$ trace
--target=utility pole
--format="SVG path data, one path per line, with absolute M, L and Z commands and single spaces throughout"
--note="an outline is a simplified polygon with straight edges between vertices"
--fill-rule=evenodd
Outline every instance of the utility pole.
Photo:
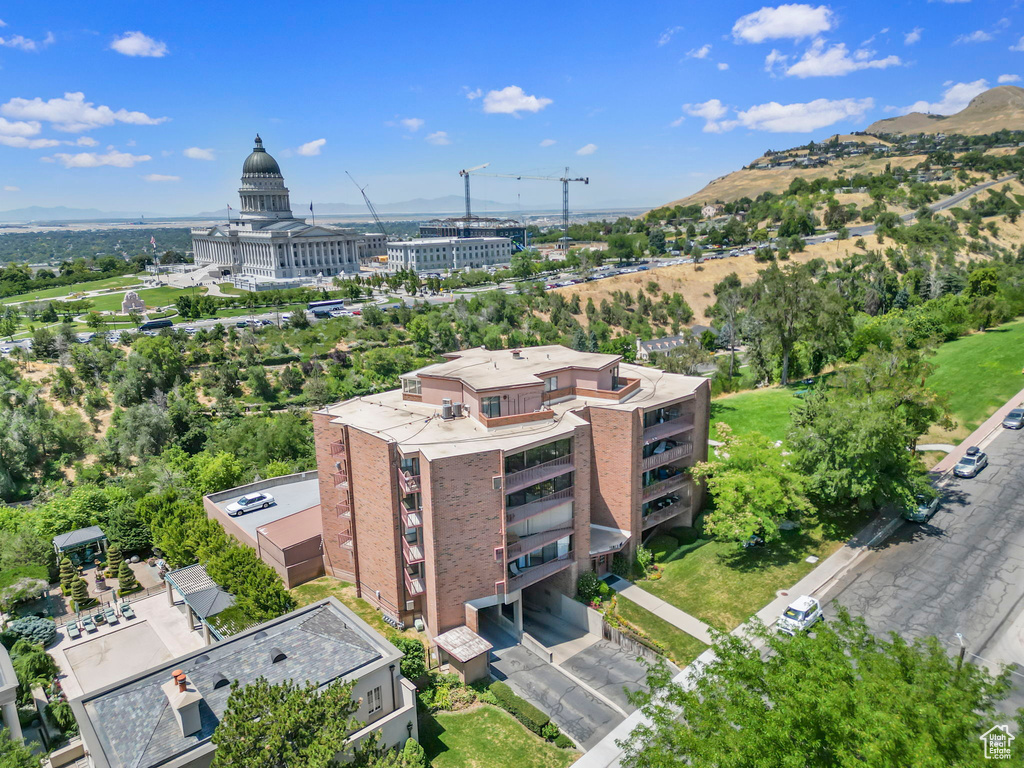
M 958 632 L 955 635 L 960 644 L 960 649 L 957 664 L 954 685 L 958 685 L 961 669 L 963 664 L 966 651 L 966 647 L 963 635 Z

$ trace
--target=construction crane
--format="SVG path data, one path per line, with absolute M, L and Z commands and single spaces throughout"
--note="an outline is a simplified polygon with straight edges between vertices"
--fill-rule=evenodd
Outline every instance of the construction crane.
M 347 170 L 346 174 L 357 188 L 360 192 L 378 228 L 387 241 L 389 236 L 375 208 L 365 192 L 365 187 L 360 187 L 359 185 Z
M 568 178 L 569 168 L 565 167 L 565 174 L 561 177 L 554 177 L 513 174 L 503 174 L 485 173 L 476 175 L 501 178 L 554 181 L 562 182 L 563 191 L 562 198 L 562 207 L 563 237 L 560 247 L 564 250 L 568 248 L 569 214 L 569 182 L 581 182 L 588 186 L 589 182 L 589 177 L 573 178 Z M 462 171 L 459 175 L 466 174 L 467 202 L 467 217 L 468 215 L 468 173 L 476 169 L 470 169 L 470 171 Z
M 459 173 L 460 177 L 463 177 L 465 182 L 465 216 L 468 221 L 471 217 L 470 180 L 470 174 L 475 172 L 478 170 L 488 167 L 491 163 L 484 163 L 473 168 L 461 170 Z

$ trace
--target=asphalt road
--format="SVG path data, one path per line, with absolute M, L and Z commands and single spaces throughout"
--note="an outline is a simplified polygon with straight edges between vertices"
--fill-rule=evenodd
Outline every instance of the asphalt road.
M 874 548 L 826 593 L 826 615 L 835 616 L 835 603 L 841 603 L 855 615 L 863 616 L 874 633 L 896 632 L 908 638 L 935 635 L 954 653 L 960 648 L 955 635 L 961 632 L 971 658 L 995 671 L 1003 664 L 1024 664 L 1024 449 L 1024 431 L 1001 430 L 986 449 L 991 464 L 973 479 L 955 479 L 945 488 L 943 504 L 928 525 L 903 522 L 889 539 Z M 1014 690 L 1003 708 L 1008 712 L 1024 705 L 1024 675 L 1014 677 Z

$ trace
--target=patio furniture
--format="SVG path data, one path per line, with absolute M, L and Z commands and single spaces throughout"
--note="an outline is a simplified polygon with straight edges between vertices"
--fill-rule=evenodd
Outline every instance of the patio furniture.
M 88 632 L 94 632 L 98 629 L 95 625 L 91 616 L 87 616 L 82 619 L 82 627 Z
M 119 620 L 115 609 L 112 605 L 107 607 L 104 611 L 105 618 L 108 624 L 117 624 Z
M 92 617 L 96 625 L 99 626 L 105 624 L 106 619 L 102 611 L 98 611 Z
M 121 614 L 126 620 L 130 620 L 135 618 L 135 614 L 129 603 L 126 602 L 121 604 L 120 608 Z
M 66 625 L 66 629 L 69 639 L 74 640 L 81 638 L 82 633 L 78 625 L 77 620 Z

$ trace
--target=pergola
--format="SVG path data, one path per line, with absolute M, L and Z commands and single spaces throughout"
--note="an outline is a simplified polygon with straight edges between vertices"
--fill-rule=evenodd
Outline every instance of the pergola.
M 190 631 L 198 618 L 203 630 L 204 643 L 208 645 L 215 639 L 219 641 L 224 639 L 217 628 L 210 623 L 209 619 L 235 604 L 235 598 L 212 580 L 202 565 L 197 563 L 167 573 L 164 577 L 169 605 L 175 605 L 174 595 L 175 591 L 183 598 Z
M 67 555 L 74 561 L 78 558 L 87 559 L 80 552 L 88 551 L 90 547 L 94 547 L 97 554 L 105 552 L 107 547 L 107 538 L 99 526 L 90 526 L 53 537 L 52 542 L 58 561 Z M 87 563 L 76 563 L 76 565 L 83 565 Z

